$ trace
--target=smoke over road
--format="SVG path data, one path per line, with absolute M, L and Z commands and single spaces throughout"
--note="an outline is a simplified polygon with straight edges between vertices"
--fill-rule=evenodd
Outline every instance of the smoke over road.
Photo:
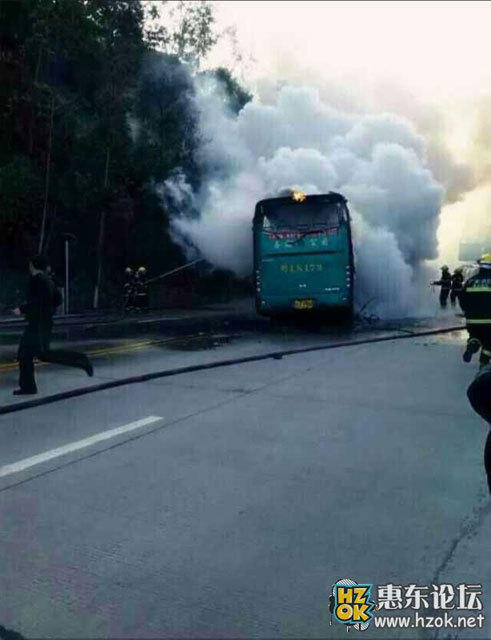
M 172 229 L 179 242 L 189 249 L 193 247 L 213 265 L 232 270 L 239 276 L 249 275 L 252 267 L 251 222 L 255 203 L 262 198 L 278 195 L 283 189 L 296 188 L 311 194 L 338 191 L 347 197 L 353 215 L 357 274 L 357 301 L 360 306 L 373 299 L 369 310 L 386 317 L 400 316 L 417 312 L 416 282 L 424 261 L 436 257 L 437 247 L 436 235 L 445 189 L 434 177 L 426 163 L 425 141 L 408 120 L 390 113 L 362 115 L 342 112 L 327 105 L 315 89 L 286 86 L 278 91 L 276 103 L 266 105 L 256 100 L 250 102 L 236 115 L 229 112 L 223 95 L 215 82 L 208 78 L 197 83 L 195 100 L 199 115 L 202 141 L 198 161 L 204 177 L 201 187 L 194 192 L 181 174 L 177 175 L 165 183 L 166 197 L 174 202 L 179 213 L 172 219 Z

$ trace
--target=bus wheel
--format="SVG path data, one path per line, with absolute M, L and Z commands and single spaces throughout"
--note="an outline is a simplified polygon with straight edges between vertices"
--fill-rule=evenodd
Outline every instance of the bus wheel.
M 351 307 L 345 307 L 343 308 L 332 309 L 327 313 L 325 315 L 326 320 L 329 324 L 342 325 L 346 325 L 348 326 L 352 324 L 354 319 L 353 310 Z
M 283 327 L 285 323 L 285 319 L 283 316 L 279 315 L 272 315 L 269 317 L 270 327 L 273 329 L 277 329 Z
M 348 325 L 352 325 L 354 321 L 354 316 L 353 307 L 350 306 L 340 311 L 340 321 L 344 324 Z

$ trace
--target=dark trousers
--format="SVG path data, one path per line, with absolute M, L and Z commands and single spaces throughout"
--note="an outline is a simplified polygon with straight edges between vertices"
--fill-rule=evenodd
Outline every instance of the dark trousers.
M 487 478 L 488 488 L 491 495 L 491 428 L 486 439 L 484 454 L 484 464 Z
M 447 301 L 450 293 L 450 289 L 448 288 L 444 288 L 442 287 L 440 292 L 440 296 L 439 298 L 441 307 L 444 308 L 447 306 Z
M 456 302 L 459 301 L 460 304 L 459 296 L 460 294 L 460 290 L 453 290 L 452 288 L 450 295 L 450 301 L 452 306 L 456 306 Z
M 481 369 L 467 390 L 467 394 L 471 405 L 478 414 L 491 425 L 491 365 L 487 365 Z M 489 491 L 491 492 L 491 429 L 487 437 L 484 452 L 484 464 L 487 477 Z
M 18 352 L 19 372 L 19 386 L 23 391 L 32 392 L 37 392 L 37 387 L 35 379 L 34 362 L 35 357 L 44 362 L 46 362 L 79 368 L 86 371 L 90 365 L 90 362 L 86 355 L 82 353 L 63 350 L 50 350 L 50 344 L 52 327 L 44 327 L 40 328 L 27 326 L 21 339 Z
M 491 365 L 488 365 L 480 369 L 467 391 L 468 398 L 473 409 L 485 420 L 491 424 Z
M 135 306 L 139 309 L 142 310 L 147 310 L 149 305 L 149 303 L 148 294 L 144 293 L 141 293 L 136 296 Z
M 21 339 L 18 352 L 19 374 L 19 386 L 21 390 L 28 392 L 36 392 L 37 390 L 35 379 L 34 366 L 34 357 L 36 357 L 39 351 L 28 337 L 25 332 Z

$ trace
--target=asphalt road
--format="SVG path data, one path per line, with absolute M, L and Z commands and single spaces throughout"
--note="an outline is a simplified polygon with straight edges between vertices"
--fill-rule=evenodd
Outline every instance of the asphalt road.
M 339 578 L 351 578 L 359 582 L 430 585 L 438 582 L 483 584 L 484 614 L 491 613 L 491 569 L 487 560 L 491 518 L 481 461 L 486 428 L 468 407 L 464 392 L 476 369 L 460 361 L 464 334 L 457 332 L 441 338 L 419 338 L 349 347 L 245 364 L 126 386 L 0 417 L 0 624 L 30 637 L 97 638 L 181 637 L 186 638 L 346 638 L 346 629 L 337 623 L 329 625 L 328 601 L 332 584 Z M 379 629 L 371 637 L 447 637 L 415 629 L 385 632 Z M 491 626 L 477 632 L 459 632 L 462 638 L 491 637 Z M 245 345 L 230 345 L 228 349 L 243 352 Z
M 241 315 L 239 307 L 233 314 L 207 316 L 201 311 L 190 316 L 189 324 L 173 321 L 170 325 L 160 317 L 157 323 L 141 320 L 141 325 L 133 325 L 121 335 L 118 327 L 108 323 L 104 328 L 103 335 L 97 335 L 100 328 L 89 325 L 56 331 L 52 343 L 52 349 L 63 349 L 85 352 L 94 364 L 95 376 L 89 380 L 82 371 L 40 362 L 36 364 L 38 391 L 35 401 L 56 394 L 86 389 L 136 376 L 234 359 L 259 356 L 278 351 L 323 347 L 327 345 L 397 336 L 408 337 L 416 332 L 461 326 L 462 320 L 453 314 L 417 320 L 403 320 L 380 323 L 357 321 L 353 326 L 312 322 L 284 323 L 271 327 L 266 319 L 253 318 L 247 313 Z M 26 401 L 11 394 L 18 384 L 17 348 L 22 330 L 20 326 L 14 332 L 4 327 L 0 329 L 0 411 Z

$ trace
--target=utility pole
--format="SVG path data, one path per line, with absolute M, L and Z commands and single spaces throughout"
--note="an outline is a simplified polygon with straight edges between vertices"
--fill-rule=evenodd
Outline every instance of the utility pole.
M 69 242 L 68 238 L 65 238 L 65 300 L 64 298 L 65 306 L 65 315 L 68 315 L 69 311 Z
M 65 315 L 69 315 L 69 250 L 70 242 L 75 242 L 76 238 L 73 234 L 69 233 L 63 234 L 65 255 L 65 273 L 64 296 L 64 311 Z
M 102 257 L 104 240 L 106 217 L 106 203 L 104 203 L 100 218 L 99 232 L 97 248 L 97 263 L 96 282 L 94 290 L 93 306 L 94 310 L 99 308 L 99 296 L 102 271 Z M 105 174 L 104 179 L 104 191 L 107 191 L 109 180 L 110 149 L 109 145 L 106 150 Z
M 46 227 L 47 213 L 50 183 L 51 157 L 53 134 L 55 99 L 54 91 L 52 91 L 51 101 L 49 130 L 46 165 L 45 184 L 45 189 L 40 237 L 39 239 L 38 252 L 40 255 L 43 250 L 45 231 Z

